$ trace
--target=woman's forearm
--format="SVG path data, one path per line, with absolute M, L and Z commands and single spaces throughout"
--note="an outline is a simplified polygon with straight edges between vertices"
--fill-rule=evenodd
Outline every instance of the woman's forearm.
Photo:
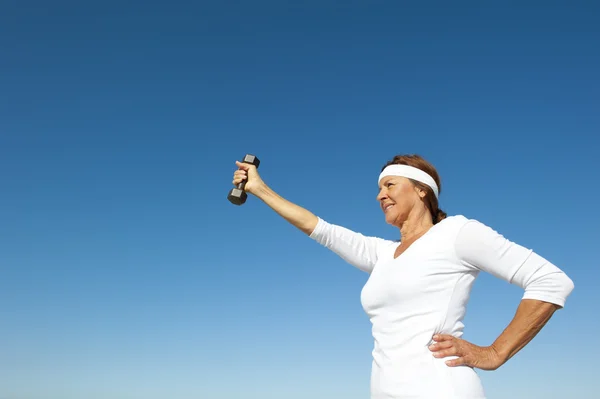
M 514 318 L 503 332 L 495 341 L 492 346 L 500 358 L 503 364 L 509 360 L 534 338 L 550 319 L 559 306 L 551 303 L 538 300 L 528 299 L 523 299 L 519 305 Z
M 282 197 L 265 184 L 263 184 L 257 189 L 254 195 L 260 199 L 286 220 L 309 236 L 318 224 L 318 217 L 306 209 L 289 201 Z

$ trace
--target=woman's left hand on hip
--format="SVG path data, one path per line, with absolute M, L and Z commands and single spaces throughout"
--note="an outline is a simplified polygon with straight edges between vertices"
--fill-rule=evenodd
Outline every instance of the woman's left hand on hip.
M 478 368 L 484 370 L 494 370 L 500 367 L 503 363 L 496 349 L 491 346 L 484 347 L 475 345 L 465 340 L 446 334 L 437 334 L 433 336 L 434 343 L 428 347 L 433 352 L 433 356 L 437 358 L 443 358 L 456 355 L 456 359 L 447 360 L 445 363 L 449 366 L 453 367 L 458 366 L 466 366 Z

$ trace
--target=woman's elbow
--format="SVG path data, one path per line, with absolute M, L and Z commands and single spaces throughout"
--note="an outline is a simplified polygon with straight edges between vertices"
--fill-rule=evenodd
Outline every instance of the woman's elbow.
M 573 280 L 564 273 L 561 273 L 559 278 L 559 284 L 563 293 L 564 298 L 566 298 L 571 294 L 574 289 L 574 284 Z
M 574 281 L 562 271 L 556 271 L 556 272 L 548 274 L 535 280 L 526 285 L 524 299 L 534 299 L 555 304 L 560 308 L 563 308 L 567 299 L 574 289 Z
M 563 308 L 567 299 L 570 295 L 574 289 L 574 283 L 572 279 L 563 272 L 561 272 L 554 275 L 552 279 L 553 280 L 552 284 L 553 284 L 556 295 L 559 300 L 557 304 L 559 308 Z

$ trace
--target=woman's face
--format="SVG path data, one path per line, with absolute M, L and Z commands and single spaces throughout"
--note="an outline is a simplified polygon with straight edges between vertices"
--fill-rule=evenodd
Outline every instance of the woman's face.
M 377 200 L 380 204 L 381 208 L 384 213 L 386 222 L 391 225 L 400 226 L 407 218 L 414 206 L 421 198 L 417 189 L 407 178 L 396 176 L 387 176 L 382 179 L 379 185 L 379 192 L 377 196 Z

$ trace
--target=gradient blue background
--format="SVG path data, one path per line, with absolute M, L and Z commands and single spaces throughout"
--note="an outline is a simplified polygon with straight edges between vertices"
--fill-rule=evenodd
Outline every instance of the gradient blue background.
M 400 2 L 396 1 L 304 2 L 129 2 L 7 1 L 0 5 L 0 399 L 273 399 L 368 398 L 372 337 L 358 297 L 367 276 L 300 233 L 255 198 L 238 208 L 226 201 L 237 159 L 250 152 L 261 158 L 260 174 L 276 191 L 328 220 L 371 235 L 398 239 L 398 232 L 385 224 L 375 199 L 379 169 L 397 153 L 419 153 L 435 164 L 443 178 L 441 204 L 447 212 L 479 219 L 520 244 L 531 247 L 563 269 L 576 283 L 572 296 L 533 342 L 497 372 L 480 372 L 490 399 L 593 398 L 600 388 L 597 372 L 599 315 L 598 190 L 600 31 L 597 18 L 600 8 L 592 2 Z M 475 285 L 466 320 L 465 338 L 479 345 L 489 345 L 510 321 L 523 293 L 518 287 L 482 274 Z

